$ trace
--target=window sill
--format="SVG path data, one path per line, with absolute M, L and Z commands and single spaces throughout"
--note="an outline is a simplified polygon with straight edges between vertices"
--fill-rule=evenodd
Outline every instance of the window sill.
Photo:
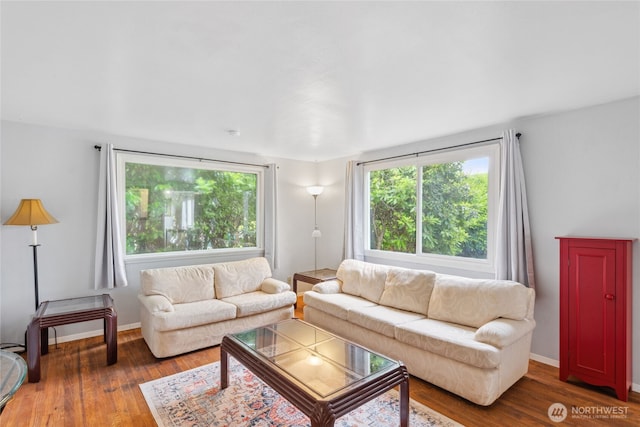
M 196 250 L 192 251 L 178 252 L 154 253 L 150 254 L 128 255 L 125 258 L 125 265 L 146 264 L 157 262 L 178 261 L 190 260 L 206 263 L 226 262 L 245 259 L 249 257 L 259 257 L 264 256 L 264 249 L 260 248 L 240 248 L 231 250 L 227 249 Z
M 402 253 L 374 250 L 365 250 L 365 257 L 368 261 L 386 263 L 402 267 L 411 268 L 428 269 L 449 274 L 462 274 L 466 273 L 470 276 L 486 278 L 492 278 L 495 274 L 495 268 L 491 261 L 448 256 L 428 255 L 421 255 Z

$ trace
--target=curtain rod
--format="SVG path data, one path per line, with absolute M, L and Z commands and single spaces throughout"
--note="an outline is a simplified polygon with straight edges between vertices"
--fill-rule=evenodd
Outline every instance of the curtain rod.
M 446 147 L 439 148 L 428 150 L 412 153 L 393 156 L 372 160 L 364 161 L 356 163 L 357 166 L 383 161 L 406 157 L 415 156 L 417 157 L 423 154 L 447 150 L 473 145 L 495 141 L 503 139 L 501 136 L 496 138 L 486 139 L 462 144 Z M 516 133 L 516 137 L 520 139 L 521 133 Z
M 269 168 L 269 165 L 261 164 L 254 164 L 250 163 L 211 159 L 191 156 L 169 154 L 152 152 L 124 149 L 114 148 L 114 151 L 141 154 L 184 159 L 215 162 L 222 163 L 231 164 Z M 94 147 L 97 151 L 101 151 L 102 145 L 94 145 Z

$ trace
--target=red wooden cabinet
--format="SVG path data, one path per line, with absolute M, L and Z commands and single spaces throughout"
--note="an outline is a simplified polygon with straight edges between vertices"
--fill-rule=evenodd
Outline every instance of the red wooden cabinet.
M 612 387 L 620 400 L 627 401 L 631 382 L 631 329 L 632 277 L 631 272 L 633 239 L 615 239 L 568 237 L 556 237 L 560 242 L 560 379 L 565 382 L 571 374 L 589 384 Z

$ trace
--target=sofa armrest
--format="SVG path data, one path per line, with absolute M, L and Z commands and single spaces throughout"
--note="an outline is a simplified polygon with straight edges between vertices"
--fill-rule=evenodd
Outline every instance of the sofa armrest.
M 312 288 L 313 291 L 323 294 L 332 294 L 341 293 L 341 283 L 337 280 L 331 280 L 322 282 L 315 284 Z
M 481 342 L 492 345 L 498 348 L 503 348 L 513 343 L 534 329 L 536 324 L 535 320 L 526 319 L 522 320 L 515 320 L 500 318 L 489 322 L 480 327 L 475 334 L 475 340 Z
M 277 279 L 271 278 L 266 278 L 261 284 L 261 290 L 266 293 L 273 294 L 278 294 L 290 290 L 290 285 L 283 281 Z
M 173 312 L 174 310 L 173 304 L 169 300 L 169 299 L 162 295 L 145 295 L 139 294 L 138 298 L 140 302 L 150 313 L 161 312 Z

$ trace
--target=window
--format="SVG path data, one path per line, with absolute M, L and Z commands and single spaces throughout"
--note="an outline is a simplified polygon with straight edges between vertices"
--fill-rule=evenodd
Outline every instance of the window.
M 367 178 L 366 200 L 368 208 L 366 254 L 370 256 L 450 266 L 481 271 L 493 271 L 494 219 L 497 200 L 498 165 L 499 145 L 491 145 L 422 156 L 408 160 L 379 163 L 368 166 L 365 170 Z
M 126 255 L 205 250 L 235 250 L 243 248 L 259 248 L 261 243 L 261 222 L 259 213 L 263 168 L 236 166 L 229 168 L 213 163 L 126 154 L 118 154 L 119 182 L 125 182 L 125 191 L 121 198 L 121 214 L 126 235 Z

